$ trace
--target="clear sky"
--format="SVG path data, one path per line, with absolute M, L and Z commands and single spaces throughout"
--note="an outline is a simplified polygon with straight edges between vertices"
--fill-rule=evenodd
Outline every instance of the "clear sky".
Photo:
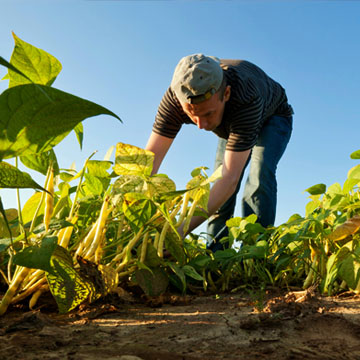
M 55 148 L 61 168 L 67 168 L 75 161 L 78 170 L 93 150 L 99 150 L 95 158 L 102 159 L 109 148 L 119 141 L 142 147 L 146 144 L 161 97 L 169 85 L 174 68 L 181 57 L 195 53 L 203 53 L 221 58 L 246 59 L 258 65 L 285 88 L 290 102 L 295 110 L 293 134 L 287 150 L 278 167 L 278 208 L 276 224 L 286 221 L 294 213 L 304 214 L 308 194 L 303 192 L 306 188 L 321 182 L 329 186 L 337 181 L 342 185 L 350 168 L 358 163 L 348 156 L 360 147 L 360 116 L 359 105 L 360 83 L 360 2 L 356 1 L 91 1 L 76 1 L 0 0 L 2 14 L 0 24 L 0 55 L 9 60 L 14 44 L 11 31 L 24 40 L 51 53 L 61 61 L 63 69 L 53 86 L 107 107 L 122 118 L 123 124 L 108 116 L 93 117 L 84 121 L 84 146 L 81 152 L 73 133 Z M 207 166 L 212 173 L 217 140 L 215 135 L 188 125 L 181 130 L 160 169 L 176 182 L 178 190 L 184 188 L 192 169 L 199 166 Z M 15 191 L 2 189 L 0 194 L 5 207 L 15 206 Z M 0 81 L 0 92 L 8 87 L 8 81 Z M 42 175 L 33 177 L 41 184 L 44 180 Z M 0 68 L 0 78 L 6 74 L 6 68 Z M 25 190 L 23 203 L 28 194 Z

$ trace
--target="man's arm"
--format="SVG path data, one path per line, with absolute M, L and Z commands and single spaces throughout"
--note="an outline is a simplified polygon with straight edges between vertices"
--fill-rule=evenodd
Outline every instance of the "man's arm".
M 153 166 L 152 175 L 157 173 L 160 166 L 164 158 L 174 139 L 163 136 L 158 134 L 154 132 L 152 132 L 149 138 L 146 146 L 145 149 L 148 150 L 152 151 L 155 155 Z
M 216 212 L 230 197 L 235 191 L 242 172 L 245 166 L 247 160 L 250 154 L 250 149 L 242 152 L 225 151 L 223 162 L 222 177 L 221 179 L 217 180 L 210 190 L 207 215 L 210 216 Z M 181 235 L 186 235 L 206 220 L 203 216 L 196 216 L 192 218 L 188 231 L 186 234 L 182 234 L 182 228 L 178 229 Z

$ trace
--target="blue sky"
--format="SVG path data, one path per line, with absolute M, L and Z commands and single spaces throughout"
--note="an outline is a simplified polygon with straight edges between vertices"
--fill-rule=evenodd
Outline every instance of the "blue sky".
M 123 124 L 108 116 L 93 117 L 84 121 L 85 133 L 83 151 L 79 149 L 75 136 L 71 134 L 55 148 L 61 167 L 67 168 L 75 161 L 78 170 L 93 150 L 99 150 L 95 158 L 102 159 L 109 148 L 119 141 L 142 147 L 146 144 L 161 97 L 169 85 L 174 68 L 181 57 L 199 52 L 223 58 L 246 59 L 260 66 L 286 89 L 289 100 L 295 110 L 293 134 L 287 150 L 278 167 L 278 208 L 276 224 L 286 221 L 294 213 L 304 214 L 308 195 L 302 191 L 315 184 L 324 183 L 328 186 L 336 182 L 343 184 L 349 169 L 358 163 L 348 156 L 360 147 L 359 135 L 360 51 L 359 41 L 360 29 L 360 2 L 355 1 L 60 1 L 0 1 L 2 10 L 0 26 L 0 55 L 9 60 L 14 44 L 11 31 L 24 40 L 51 53 L 61 61 L 63 69 L 53 86 L 107 107 L 122 118 Z M 216 136 L 191 126 L 184 126 L 166 157 L 160 170 L 176 182 L 178 189 L 184 188 L 193 168 L 206 165 L 212 173 L 217 140 Z M 5 207 L 15 206 L 15 191 L 2 189 L 0 194 Z M 0 81 L 0 92 L 8 87 L 7 81 Z M 0 68 L 0 78 L 6 74 L 6 68 Z M 30 193 L 23 190 L 23 203 Z M 43 177 L 36 175 L 38 181 L 43 184 Z

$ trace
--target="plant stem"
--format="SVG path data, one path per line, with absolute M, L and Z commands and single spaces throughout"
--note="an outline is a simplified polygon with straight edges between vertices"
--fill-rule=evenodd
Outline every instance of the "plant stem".
M 190 222 L 192 218 L 198 203 L 198 201 L 194 200 L 191 206 L 187 216 L 184 223 L 183 229 L 183 233 L 185 236 L 187 232 L 188 232 L 190 224 Z
M 74 213 L 77 200 L 78 199 L 84 174 L 86 170 L 88 162 L 95 154 L 98 151 L 94 151 L 86 160 L 83 169 L 80 171 L 82 171 L 78 185 L 76 191 L 75 195 L 70 212 L 69 217 L 69 219 L 71 219 Z
M 11 284 L 8 289 L 1 301 L 0 306 L 0 316 L 4 314 L 6 311 L 16 293 L 19 289 L 23 280 L 24 280 L 28 273 L 29 273 L 30 269 L 25 267 L 21 267 L 17 273 Z
M 141 261 L 143 264 L 146 258 L 147 250 L 148 241 L 149 237 L 149 232 L 146 232 L 143 239 L 141 249 L 140 263 Z
M 188 203 L 190 199 L 190 193 L 189 191 L 185 193 L 183 199 L 182 210 L 180 214 L 179 218 L 177 222 L 174 226 L 177 227 L 181 225 L 185 218 L 188 206 Z
M 162 230 L 160 236 L 157 249 L 157 253 L 160 258 L 163 258 L 164 243 L 165 241 L 166 234 L 168 230 L 170 225 L 169 222 L 166 222 L 164 225 Z
M 36 219 L 40 210 L 45 197 L 45 192 L 43 191 L 39 202 L 34 214 L 30 227 L 29 233 L 32 233 L 33 229 L 34 228 Z M 45 180 L 44 188 L 46 189 L 48 185 L 50 173 L 48 170 L 47 173 Z
M 21 209 L 20 192 L 19 188 L 16 188 L 17 201 L 18 213 L 19 222 L 20 232 L 25 234 L 25 238 L 26 240 L 26 236 L 25 227 L 24 229 L 22 214 Z M 15 165 L 17 169 L 18 167 L 18 157 L 15 157 Z

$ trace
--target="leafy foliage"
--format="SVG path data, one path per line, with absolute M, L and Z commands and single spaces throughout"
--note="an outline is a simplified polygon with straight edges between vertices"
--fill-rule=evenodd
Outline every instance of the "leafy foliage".
M 0 304 L 0 314 L 4 313 L 10 304 L 30 296 L 37 299 L 40 292 L 51 291 L 62 313 L 70 311 L 83 302 L 90 302 L 113 291 L 119 286 L 136 288 L 149 296 L 157 296 L 169 290 L 184 293 L 235 291 L 239 288 L 263 287 L 267 285 L 282 287 L 288 286 L 317 287 L 324 295 L 348 290 L 360 293 L 360 164 L 351 169 L 343 186 L 337 183 L 328 187 L 324 184 L 317 184 L 307 189 L 309 199 L 304 216 L 295 213 L 282 225 L 264 228 L 257 221 L 256 215 L 228 219 L 229 236 L 222 239 L 223 249 L 213 253 L 207 249 L 200 235 L 191 234 L 183 240 L 177 231 L 181 225 L 185 231 L 194 215 L 205 215 L 211 184 L 221 176 L 221 167 L 209 177 L 204 166 L 194 169 L 185 189 L 177 190 L 174 182 L 164 174 L 152 175 L 154 153 L 125 143 L 116 144 L 115 165 L 107 157 L 101 161 L 88 158 L 81 170 L 63 169 L 58 164 L 53 148 L 70 130 L 77 129 L 79 144 L 83 143 L 81 121 L 87 117 L 102 114 L 116 115 L 103 107 L 50 87 L 61 69 L 56 59 L 15 37 L 16 45 L 10 64 L 0 57 L 0 64 L 9 67 L 10 88 L 0 95 L 0 151 L 2 158 L 21 156 L 21 161 L 28 167 L 45 175 L 43 187 L 34 182 L 29 175 L 4 162 L 0 162 L 0 187 L 31 187 L 37 190 L 19 211 L 1 208 L 0 227 L 0 266 L 3 274 L 7 273 L 9 287 Z M 354 152 L 351 157 L 358 160 L 358 152 Z
M 67 136 L 70 131 L 86 118 L 102 114 L 111 115 L 118 118 L 115 114 L 101 106 L 54 88 L 42 85 L 28 84 L 13 87 L 3 92 L 0 96 L 0 159 L 4 159 L 22 155 L 26 155 L 48 151 L 56 145 Z
M 45 190 L 41 186 L 34 181 L 28 173 L 20 171 L 19 169 L 12 165 L 4 162 L 0 162 L 0 188 L 32 188 L 41 190 Z

